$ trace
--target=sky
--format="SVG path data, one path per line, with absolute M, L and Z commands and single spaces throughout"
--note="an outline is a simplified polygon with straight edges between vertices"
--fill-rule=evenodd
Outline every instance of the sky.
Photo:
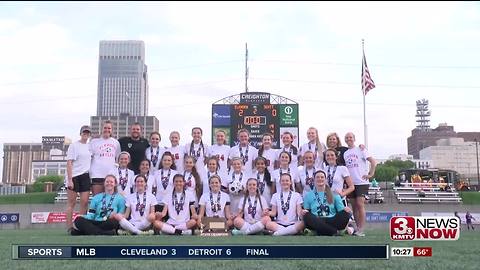
M 365 39 L 365 53 L 371 76 L 377 86 L 366 95 L 366 108 L 368 131 L 368 147 L 373 156 L 382 159 L 392 154 L 406 154 L 407 138 L 415 127 L 416 100 L 425 98 L 430 101 L 432 128 L 443 122 L 455 126 L 455 131 L 479 131 L 480 95 L 480 2 L 331 2 L 180 2 L 104 2 L 26 2 L 1 2 L 0 7 L 0 124 L 0 143 L 41 142 L 41 136 L 65 136 L 77 140 L 80 126 L 87 124 L 96 112 L 99 40 L 144 40 L 146 48 L 146 61 L 149 71 L 149 114 L 159 119 L 163 145 L 168 145 L 168 134 L 173 130 L 180 131 L 182 144 L 191 140 L 190 129 L 194 126 L 204 127 L 206 142 L 211 140 L 211 104 L 218 100 L 244 91 L 245 43 L 249 46 L 249 89 L 284 96 L 299 103 L 300 141 L 306 143 L 306 132 L 309 126 L 317 127 L 323 142 L 329 132 L 338 132 L 342 138 L 347 131 L 354 131 L 358 143 L 364 143 L 361 80 L 362 40 Z

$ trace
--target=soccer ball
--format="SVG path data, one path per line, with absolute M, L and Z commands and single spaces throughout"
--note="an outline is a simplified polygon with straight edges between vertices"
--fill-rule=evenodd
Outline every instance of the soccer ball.
M 231 194 L 238 194 L 243 188 L 242 184 L 240 183 L 242 182 L 237 181 L 233 181 L 233 182 L 229 184 L 229 190 Z

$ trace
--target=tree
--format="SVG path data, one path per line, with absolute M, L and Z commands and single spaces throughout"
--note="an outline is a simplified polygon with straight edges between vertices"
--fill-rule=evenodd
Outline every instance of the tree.
M 405 161 L 399 160 L 388 160 L 384 162 L 383 165 L 396 168 L 397 169 L 400 171 L 400 170 L 409 169 L 415 168 L 415 163 L 409 160 Z
M 375 171 L 375 178 L 377 181 L 381 181 L 388 182 L 395 181 L 395 177 L 398 175 L 398 171 L 399 171 L 396 167 L 390 166 L 383 164 L 378 164 Z
M 53 182 L 53 190 L 57 190 L 64 182 L 64 176 L 58 175 L 46 175 L 44 176 L 39 176 L 36 180 L 32 188 L 34 193 L 35 192 L 44 192 L 45 182 Z

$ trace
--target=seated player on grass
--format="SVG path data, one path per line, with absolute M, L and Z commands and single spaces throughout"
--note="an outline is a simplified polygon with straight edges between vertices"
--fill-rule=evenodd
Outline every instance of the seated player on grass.
M 200 207 L 197 221 L 197 225 L 201 228 L 202 224 L 202 219 L 204 216 L 211 217 L 218 217 L 226 219 L 226 224 L 227 228 L 232 227 L 233 223 L 233 216 L 230 210 L 230 199 L 229 195 L 221 191 L 221 181 L 220 176 L 216 175 L 210 176 L 209 181 L 210 191 L 202 195 L 199 202 Z
M 121 215 L 125 210 L 125 202 L 124 197 L 117 192 L 117 180 L 115 176 L 111 175 L 106 175 L 104 183 L 104 192 L 98 194 L 93 197 L 90 203 L 89 209 L 87 214 L 76 218 L 74 222 L 74 228 L 71 232 L 72 235 L 117 235 L 116 231 L 119 227 L 119 220 L 124 217 Z
M 330 236 L 337 235 L 341 235 L 341 230 L 345 229 L 351 215 L 351 209 L 344 206 L 340 195 L 332 192 L 326 181 L 326 173 L 320 169 L 314 174 L 315 184 L 315 188 L 307 193 L 304 199 L 304 210 L 302 211 L 304 223 L 306 228 L 316 231 L 317 235 L 325 235 Z
M 234 225 L 236 228 L 232 230 L 232 235 L 251 234 L 255 234 L 261 232 L 265 227 L 265 225 L 269 220 L 270 222 L 269 211 L 266 200 L 259 194 L 257 183 L 257 179 L 253 178 L 249 178 L 246 184 L 247 186 L 247 191 L 245 195 L 241 200 L 238 206 L 239 210 L 238 214 L 234 220 Z
M 128 195 L 126 199 L 126 209 L 125 213 L 119 222 L 121 227 L 125 230 L 135 235 L 141 234 L 145 230 L 150 230 L 152 226 L 152 223 L 155 219 L 155 205 L 158 203 L 154 195 L 146 191 L 146 177 L 142 175 L 137 175 L 135 179 L 136 192 Z M 129 217 L 129 220 L 128 220 L 124 217 Z M 153 231 L 150 233 L 153 234 Z M 122 214 L 118 214 L 119 216 Z

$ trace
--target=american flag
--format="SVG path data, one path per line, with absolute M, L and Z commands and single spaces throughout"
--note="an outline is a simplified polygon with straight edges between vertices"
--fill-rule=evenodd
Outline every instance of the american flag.
M 365 53 L 363 53 L 362 74 L 362 90 L 365 96 L 371 89 L 375 88 L 375 85 L 370 75 L 370 73 L 367 66 L 365 55 Z

